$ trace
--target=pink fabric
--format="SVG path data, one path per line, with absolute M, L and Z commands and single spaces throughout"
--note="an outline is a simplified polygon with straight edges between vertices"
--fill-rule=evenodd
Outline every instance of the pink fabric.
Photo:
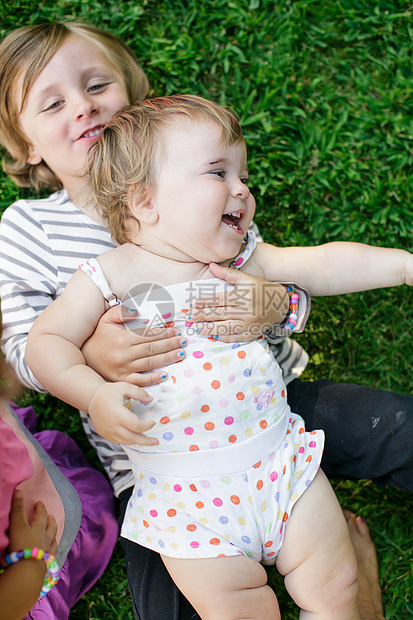
M 53 477 L 58 469 L 74 489 L 81 503 L 81 521 L 75 532 L 75 538 L 61 567 L 60 579 L 48 594 L 37 602 L 23 620 L 69 620 L 70 610 L 81 597 L 98 579 L 108 564 L 118 536 L 118 528 L 115 516 L 113 493 L 105 477 L 90 465 L 75 442 L 62 432 L 49 430 L 37 432 L 35 411 L 30 407 L 20 409 L 12 404 L 8 404 L 38 444 L 52 460 Z M 21 480 L 16 478 L 16 470 L 25 462 L 29 467 L 23 478 L 30 478 L 19 486 L 24 494 L 26 509 L 30 509 L 38 499 L 43 500 L 49 511 L 56 516 L 55 506 L 61 505 L 63 512 L 57 519 L 59 529 L 63 529 L 63 524 L 72 525 L 76 522 L 70 509 L 65 513 L 59 493 L 38 454 L 7 407 L 0 401 L 0 485 L 1 506 L 8 519 L 2 526 L 1 534 L 5 537 L 8 525 L 12 491 Z M 31 475 L 30 455 L 34 461 L 33 476 L 38 475 L 34 484 Z M 67 534 L 61 540 L 67 540 Z
M 108 564 L 118 536 L 117 520 L 114 515 L 114 503 L 113 494 L 109 484 L 101 473 L 92 468 L 73 440 L 65 434 L 54 431 L 44 431 L 34 434 L 36 438 L 77 491 L 82 504 L 82 519 L 78 533 L 60 572 L 60 580 L 47 596 L 40 599 L 23 620 L 68 620 L 71 608 L 98 579 Z
M 26 511 L 29 521 L 33 519 L 36 502 L 40 500 L 44 503 L 49 514 L 53 514 L 56 520 L 58 528 L 56 539 L 59 544 L 65 524 L 65 517 L 63 505 L 57 490 L 50 477 L 38 453 L 33 444 L 29 441 L 17 422 L 2 402 L 0 408 L 0 418 L 9 426 L 11 431 L 15 434 L 17 440 L 24 444 L 26 452 L 31 463 L 31 474 L 22 479 L 21 483 L 16 483 L 19 487 L 23 494 Z M 10 463 L 13 458 L 14 463 L 18 462 L 15 454 L 11 454 Z M 0 438 L 0 446 L 2 445 Z
M 33 466 L 26 446 L 16 435 L 13 429 L 0 417 L 0 557 L 4 557 L 8 544 L 8 540 L 7 531 L 9 527 L 9 520 L 11 500 L 14 489 L 21 483 L 31 477 L 33 470 Z

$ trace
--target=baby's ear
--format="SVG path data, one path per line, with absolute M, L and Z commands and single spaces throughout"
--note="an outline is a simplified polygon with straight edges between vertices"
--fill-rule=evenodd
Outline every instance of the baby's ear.
M 27 163 L 31 165 L 36 165 L 42 162 L 42 156 L 38 153 L 36 149 L 33 145 L 29 144 L 27 147 L 28 153 L 26 160 Z
M 154 206 L 151 194 L 148 192 L 137 191 L 133 188 L 129 188 L 129 208 L 133 217 L 141 223 L 151 225 L 156 223 L 159 218 L 157 211 Z

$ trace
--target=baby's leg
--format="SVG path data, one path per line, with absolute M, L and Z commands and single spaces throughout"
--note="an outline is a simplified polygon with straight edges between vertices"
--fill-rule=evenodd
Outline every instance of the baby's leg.
M 285 576 L 285 586 L 301 610 L 300 620 L 335 618 L 333 620 L 360 620 L 357 602 L 357 562 L 343 514 L 333 491 L 323 472 L 319 471 L 311 485 L 295 504 L 286 528 L 285 539 L 277 559 L 277 567 L 281 574 Z
M 165 565 L 178 587 L 197 611 L 203 620 L 280 620 L 280 614 L 277 600 L 275 594 L 266 583 L 267 579 L 265 570 L 261 564 L 244 556 L 237 556 L 201 559 L 181 559 L 162 556 Z

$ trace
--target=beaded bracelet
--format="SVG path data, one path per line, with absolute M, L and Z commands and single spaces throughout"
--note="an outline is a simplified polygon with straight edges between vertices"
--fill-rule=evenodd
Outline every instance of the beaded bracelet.
M 289 310 L 288 314 L 286 318 L 282 324 L 282 329 L 293 330 L 297 322 L 298 316 L 298 309 L 299 295 L 294 291 L 292 287 L 285 285 L 283 285 L 287 292 L 289 296 Z
M 59 567 L 54 555 L 39 548 L 28 548 L 13 552 L 5 556 L 0 562 L 0 575 L 11 565 L 19 562 L 25 559 L 35 559 L 42 560 L 46 563 L 47 569 L 46 577 L 39 596 L 40 599 L 47 594 L 58 581 L 60 577 L 59 572 Z

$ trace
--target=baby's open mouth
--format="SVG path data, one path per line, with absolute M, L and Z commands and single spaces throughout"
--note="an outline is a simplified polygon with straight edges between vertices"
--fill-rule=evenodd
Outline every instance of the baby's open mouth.
M 225 224 L 234 229 L 240 232 L 243 232 L 239 224 L 242 219 L 243 219 L 244 215 L 242 212 L 235 212 L 233 213 L 223 214 L 222 220 Z

